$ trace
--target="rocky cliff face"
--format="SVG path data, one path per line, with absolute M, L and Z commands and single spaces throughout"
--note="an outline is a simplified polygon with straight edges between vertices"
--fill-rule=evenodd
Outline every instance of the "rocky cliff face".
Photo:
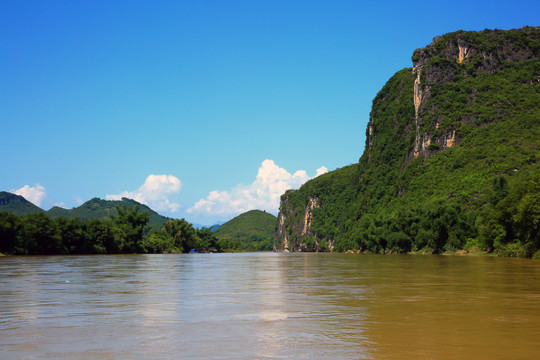
M 432 150 L 444 150 L 459 143 L 459 137 L 456 137 L 456 132 L 453 126 L 439 129 L 445 117 L 430 118 L 435 106 L 432 102 L 433 88 L 446 84 L 467 76 L 474 76 L 492 73 L 503 68 L 510 63 L 516 63 L 538 57 L 540 50 L 536 47 L 539 31 L 537 27 L 526 27 L 522 29 L 505 31 L 499 30 L 486 30 L 481 33 L 460 31 L 435 38 L 427 47 L 415 50 L 413 57 L 415 124 L 416 129 L 415 144 L 411 154 L 414 158 L 420 156 L 427 158 Z
M 336 245 L 338 250 L 356 247 L 346 243 L 350 237 L 361 237 L 370 231 L 368 226 L 380 226 L 373 222 L 368 225 L 367 216 L 373 208 L 390 208 L 395 199 L 405 197 L 410 190 L 408 185 L 415 173 L 423 173 L 425 169 L 417 170 L 433 156 L 460 145 L 468 134 L 491 123 L 499 122 L 505 115 L 504 106 L 491 112 L 468 111 L 470 105 L 483 100 L 490 91 L 489 85 L 482 88 L 467 85 L 467 80 L 489 76 L 516 64 L 540 57 L 540 27 L 526 27 L 518 30 L 487 30 L 480 32 L 468 32 L 460 31 L 437 37 L 425 48 L 415 50 L 412 57 L 413 68 L 400 71 L 389 81 L 373 101 L 373 106 L 366 132 L 365 150 L 358 164 L 327 174 L 305 184 L 301 189 L 283 194 L 280 208 L 279 225 L 274 244 L 275 251 L 319 251 L 330 250 Z M 540 72 L 533 75 L 523 80 L 528 85 L 540 84 Z M 452 99 L 453 107 L 448 106 L 448 95 L 458 88 L 460 99 Z M 455 108 L 455 100 L 462 105 L 458 112 Z M 347 234 L 347 238 L 338 239 L 341 234 Z M 364 237 L 363 243 L 372 241 Z
M 309 197 L 304 207 L 299 211 L 299 209 L 289 206 L 288 202 L 286 198 L 282 204 L 278 219 L 278 228 L 276 234 L 277 241 L 274 242 L 274 251 L 294 251 L 326 251 L 332 249 L 332 243 L 322 247 L 317 238 L 312 235 L 311 227 L 313 219 L 313 210 L 320 207 L 317 197 Z M 299 220 L 288 226 L 285 221 L 289 218 L 296 218 Z

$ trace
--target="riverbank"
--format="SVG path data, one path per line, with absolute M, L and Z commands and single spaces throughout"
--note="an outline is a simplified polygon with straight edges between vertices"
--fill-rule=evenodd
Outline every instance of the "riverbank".
M 540 254 L 535 253 L 532 257 L 527 255 L 522 252 L 489 252 L 484 250 L 474 249 L 464 250 L 466 249 L 459 249 L 461 250 L 443 252 L 439 254 L 435 254 L 432 252 L 427 250 L 417 251 L 413 251 L 405 253 L 401 253 L 389 251 L 378 255 L 420 255 L 424 256 L 431 255 L 454 256 L 481 256 L 504 257 L 527 258 L 531 259 L 540 260 Z M 378 253 L 356 250 L 348 250 L 343 253 L 350 254 L 355 254 L 374 255 Z

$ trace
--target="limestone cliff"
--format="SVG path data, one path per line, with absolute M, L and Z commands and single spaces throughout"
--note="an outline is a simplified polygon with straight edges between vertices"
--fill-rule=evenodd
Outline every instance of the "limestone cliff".
M 487 30 L 480 32 L 456 32 L 437 37 L 425 48 L 415 50 L 412 57 L 413 67 L 399 72 L 391 78 L 375 98 L 366 131 L 365 151 L 358 163 L 326 174 L 310 181 L 298 190 L 286 192 L 282 197 L 274 251 L 319 251 L 352 249 L 378 251 L 421 248 L 424 240 L 436 233 L 443 239 L 426 241 L 432 249 L 454 241 L 454 247 L 459 247 L 466 237 L 478 236 L 476 225 L 470 222 L 467 232 L 453 234 L 451 229 L 427 229 L 424 233 L 419 224 L 400 225 L 402 209 L 420 205 L 417 212 L 422 213 L 424 204 L 444 198 L 456 206 L 482 214 L 494 176 L 520 176 L 516 169 L 534 169 L 538 162 L 540 145 L 539 127 L 540 85 L 540 27 L 527 27 L 514 30 Z M 502 142 L 511 142 L 499 154 L 492 149 Z M 474 166 L 483 167 L 481 176 Z M 509 163 L 499 168 L 491 164 Z
M 460 139 L 456 135 L 455 126 L 450 126 L 440 129 L 441 125 L 445 119 L 443 115 L 435 118 L 431 116 L 436 105 L 432 101 L 434 87 L 438 87 L 464 77 L 492 73 L 505 67 L 510 63 L 517 63 L 538 57 L 538 28 L 532 27 L 526 27 L 522 29 L 505 31 L 499 30 L 486 30 L 482 32 L 468 32 L 460 31 L 435 38 L 427 47 L 415 50 L 413 57 L 415 124 L 416 129 L 415 144 L 411 154 L 415 157 L 422 156 L 427 159 L 431 150 L 444 150 L 458 144 Z M 519 36 L 523 34 L 528 36 Z M 466 119 L 472 121 L 475 119 Z
M 274 243 L 274 251 L 326 251 L 332 249 L 332 243 L 324 242 L 324 246 L 319 242 L 321 241 L 312 235 L 311 227 L 313 219 L 313 210 L 320 207 L 318 203 L 318 198 L 314 197 L 309 197 L 304 207 L 300 208 L 290 207 L 286 199 L 282 205 L 278 220 L 278 228 L 276 234 L 276 238 L 281 240 Z M 287 218 L 296 218 L 300 219 L 287 227 L 286 222 Z

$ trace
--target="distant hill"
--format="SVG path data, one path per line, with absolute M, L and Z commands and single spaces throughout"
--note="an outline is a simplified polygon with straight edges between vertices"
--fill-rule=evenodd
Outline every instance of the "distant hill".
M 12 213 L 15 215 L 23 215 L 31 213 L 37 213 L 43 211 L 42 209 L 27 200 L 22 196 L 2 191 L 0 194 L 0 211 L 7 211 Z
M 94 198 L 73 209 L 66 209 L 56 206 L 47 211 L 42 209 L 28 201 L 24 197 L 7 192 L 0 192 L 0 211 L 7 211 L 19 216 L 32 213 L 45 212 L 49 217 L 54 218 L 64 217 L 65 218 L 78 218 L 82 220 L 95 219 L 107 219 L 116 214 L 116 206 L 124 206 L 131 208 L 138 205 L 140 212 L 147 211 L 149 215 L 148 231 L 158 230 L 169 218 L 162 216 L 147 206 L 136 201 L 126 198 L 122 198 L 122 200 L 106 200 Z
M 69 210 L 58 207 L 54 207 L 47 211 L 46 214 L 53 218 L 61 217 L 70 218 L 78 218 L 83 220 L 92 219 L 108 219 L 112 215 L 116 215 L 116 206 L 126 206 L 127 208 L 131 208 L 137 205 L 140 212 L 147 211 L 150 219 L 148 225 L 153 230 L 159 229 L 163 223 L 170 219 L 169 218 L 162 216 L 147 206 L 131 199 L 126 198 L 122 198 L 122 200 L 105 200 L 97 198 L 94 198 L 77 207 Z
M 232 219 L 219 227 L 214 233 L 217 238 L 226 240 L 239 241 L 244 249 L 251 251 L 266 251 L 272 250 L 273 243 L 277 222 L 277 218 L 273 215 L 263 211 L 257 210 L 251 210 Z

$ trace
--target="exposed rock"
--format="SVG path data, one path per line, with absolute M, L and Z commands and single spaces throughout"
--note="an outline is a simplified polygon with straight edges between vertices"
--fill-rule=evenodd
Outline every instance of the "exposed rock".
M 306 207 L 304 215 L 304 225 L 302 231 L 302 236 L 306 235 L 310 230 L 311 229 L 312 215 L 312 210 L 320 206 L 317 203 L 317 199 L 310 196 L 308 204 Z
M 368 125 L 367 140 L 368 138 L 367 143 L 368 158 L 371 159 L 371 149 L 373 145 L 374 129 L 372 121 L 370 121 Z
M 284 251 L 289 252 L 289 241 L 287 232 L 285 226 L 286 213 L 289 213 L 285 210 L 289 208 L 287 199 L 284 202 L 282 197 L 282 202 L 280 208 L 281 208 L 278 217 L 278 228 L 276 232 L 276 237 L 275 235 L 273 250 L 276 251 Z
M 299 223 L 295 223 L 291 228 L 287 228 L 286 223 L 286 217 L 294 217 L 296 209 L 289 207 L 288 201 L 285 196 L 283 197 L 278 218 L 278 227 L 274 243 L 274 251 L 324 251 L 321 247 L 317 238 L 313 236 L 311 229 L 311 225 L 313 218 L 312 210 L 321 206 L 318 203 L 318 198 L 314 197 L 309 197 L 307 203 L 304 207 L 302 213 L 302 221 Z M 308 236 L 313 238 L 314 243 L 312 247 L 309 246 L 302 240 Z M 332 243 L 330 240 L 329 244 L 330 250 L 332 247 Z
M 412 151 L 413 158 L 420 156 L 427 158 L 432 149 L 428 146 L 433 142 L 432 135 L 439 125 L 436 121 L 434 129 L 423 129 L 423 123 L 430 123 L 428 106 L 433 86 L 453 82 L 457 76 L 470 76 L 469 71 L 474 68 L 474 73 L 490 73 L 503 68 L 506 63 L 514 63 L 534 58 L 536 49 L 527 42 L 514 42 L 514 34 L 524 32 L 529 34 L 531 38 L 537 37 L 539 32 L 537 27 L 526 27 L 522 29 L 504 31 L 500 30 L 485 30 L 481 32 L 471 32 L 459 31 L 434 38 L 431 44 L 423 48 L 415 50 L 413 57 L 413 72 L 415 77 L 414 88 L 414 95 L 416 138 L 414 147 Z M 454 129 L 446 129 L 437 141 L 439 147 L 435 150 L 444 150 L 456 145 L 459 141 L 459 137 Z M 482 35 L 482 39 L 489 39 L 482 41 L 476 41 L 477 35 Z
M 464 59 L 468 56 L 469 52 L 469 48 L 467 46 L 463 46 L 459 44 L 458 45 L 458 49 L 459 51 L 458 56 L 458 60 L 457 58 L 458 63 L 462 63 Z

